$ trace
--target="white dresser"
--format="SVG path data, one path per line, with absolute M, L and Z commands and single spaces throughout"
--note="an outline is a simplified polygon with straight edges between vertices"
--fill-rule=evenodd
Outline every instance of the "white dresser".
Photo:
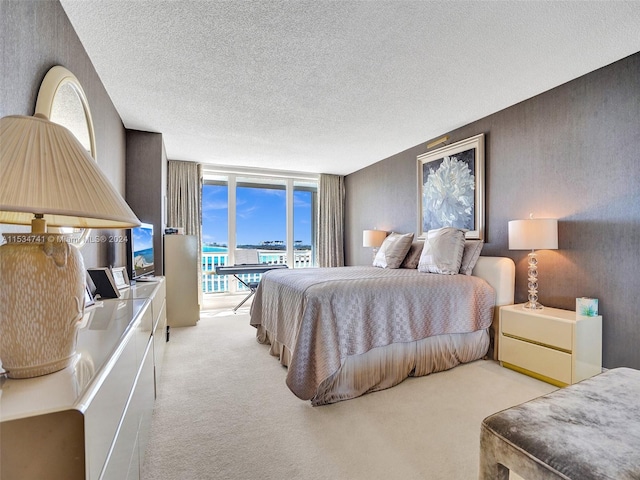
M 74 365 L 53 374 L 29 379 L 2 379 L 0 394 L 0 476 L 3 480 L 60 479 L 138 479 L 150 428 L 156 385 L 160 372 L 166 339 L 165 286 L 163 277 L 156 277 L 156 281 L 137 284 L 123 291 L 122 298 L 102 301 L 98 306 L 88 308 L 78 333 L 77 353 Z
M 512 305 L 500 308 L 499 359 L 502 365 L 559 386 L 570 385 L 600 373 L 602 369 L 602 316 L 586 317 L 576 315 L 576 312 L 547 307 L 540 310 L 524 309 L 522 305 Z

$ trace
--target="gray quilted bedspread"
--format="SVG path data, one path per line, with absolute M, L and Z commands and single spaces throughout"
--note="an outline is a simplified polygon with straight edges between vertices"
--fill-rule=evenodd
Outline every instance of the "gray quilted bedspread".
M 474 276 L 426 274 L 413 269 L 384 269 L 372 267 L 341 267 L 337 268 L 274 270 L 264 273 L 251 307 L 251 325 L 265 328 L 273 338 L 285 346 L 292 352 L 287 374 L 287 385 L 299 398 L 307 400 L 312 398 L 321 382 L 338 370 L 346 356 L 362 354 L 374 348 L 395 343 L 415 341 L 434 335 L 470 332 L 487 328 L 491 325 L 496 292 L 483 280 Z

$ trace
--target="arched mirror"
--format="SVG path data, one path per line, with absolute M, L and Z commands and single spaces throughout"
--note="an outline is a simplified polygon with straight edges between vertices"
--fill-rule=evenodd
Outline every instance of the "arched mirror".
M 48 72 L 43 80 L 38 94 L 35 112 L 43 114 L 52 121 L 61 125 L 70 130 L 87 150 L 95 160 L 96 156 L 94 128 L 88 103 L 83 89 L 75 75 L 62 66 L 54 66 Z
M 91 115 L 87 99 L 83 89 L 75 75 L 67 69 L 61 66 L 54 66 L 47 73 L 39 89 L 35 111 L 46 116 L 50 120 L 63 126 L 70 130 L 95 160 L 96 156 L 94 129 Z M 79 247 L 85 243 L 89 233 L 89 229 L 68 229 L 63 227 L 59 229 L 61 233 L 71 233 L 75 238 L 71 243 Z

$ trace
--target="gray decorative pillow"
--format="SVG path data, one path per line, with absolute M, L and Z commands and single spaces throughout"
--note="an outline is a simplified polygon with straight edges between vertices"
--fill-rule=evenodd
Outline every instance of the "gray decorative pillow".
M 428 231 L 425 241 L 424 247 L 419 261 L 418 270 L 425 273 L 452 274 L 459 274 L 465 242 L 465 233 L 461 230 L 451 227 L 443 227 L 443 228 Z
M 418 241 L 412 243 L 409 250 L 402 263 L 400 268 L 413 269 L 417 268 L 422 251 L 424 245 L 424 241 Z
M 376 255 L 373 262 L 373 266 L 384 268 L 397 269 L 400 265 L 407 254 L 412 242 L 414 234 L 412 233 L 404 234 L 392 233 L 386 237 L 382 245 Z
M 484 244 L 483 240 L 466 240 L 465 242 L 461 265 L 459 273 L 467 275 L 471 275 L 474 267 L 479 257 Z

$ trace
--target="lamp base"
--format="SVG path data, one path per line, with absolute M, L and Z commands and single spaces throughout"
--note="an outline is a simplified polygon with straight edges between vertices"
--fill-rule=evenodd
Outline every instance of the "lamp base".
M 539 310 L 544 309 L 544 306 L 541 304 L 537 302 L 528 302 L 523 305 L 523 309 L 534 310 Z
M 62 235 L 44 234 L 5 234 L 6 244 L 0 246 L 0 270 L 2 277 L 0 284 L 0 360 L 9 378 L 29 378 L 49 374 L 67 367 L 73 360 L 76 344 L 78 321 L 82 319 L 84 306 L 85 273 L 82 257 L 77 249 L 69 244 Z
M 528 301 L 523 307 L 524 309 L 535 310 L 540 310 L 545 307 L 538 302 L 538 286 L 537 255 L 533 250 L 528 255 Z

